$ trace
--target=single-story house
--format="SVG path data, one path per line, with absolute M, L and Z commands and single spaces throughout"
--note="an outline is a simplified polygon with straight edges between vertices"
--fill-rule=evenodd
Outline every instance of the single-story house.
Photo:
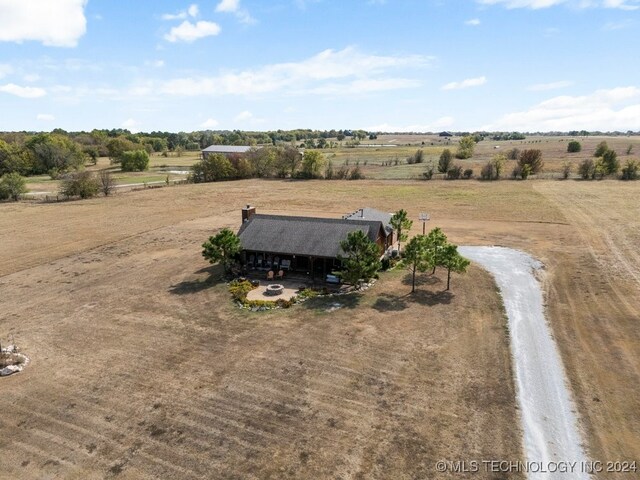
M 209 154 L 221 154 L 227 156 L 239 154 L 243 154 L 247 152 L 254 147 L 248 146 L 224 145 L 211 145 L 201 151 L 203 159 L 206 159 Z
M 325 276 L 340 267 L 339 255 L 343 254 L 340 244 L 351 233 L 359 230 L 365 233 L 371 241 L 379 245 L 381 257 L 393 247 L 393 230 L 388 223 L 392 215 L 369 208 L 361 209 L 340 219 L 262 214 L 257 214 L 255 207 L 248 205 L 242 209 L 242 223 L 238 235 L 242 245 L 241 262 L 245 270 L 284 270 L 302 272 L 313 276 L 320 275 Z

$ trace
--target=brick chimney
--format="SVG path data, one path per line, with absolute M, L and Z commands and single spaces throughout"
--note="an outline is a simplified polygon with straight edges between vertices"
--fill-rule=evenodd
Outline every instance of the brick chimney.
M 256 212 L 256 208 L 251 206 L 250 204 L 246 204 L 248 205 L 242 209 L 242 223 L 243 223 L 250 219 Z

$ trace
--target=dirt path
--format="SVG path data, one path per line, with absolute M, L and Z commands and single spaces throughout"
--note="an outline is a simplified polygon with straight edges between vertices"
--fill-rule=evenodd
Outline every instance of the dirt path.
M 461 253 L 486 268 L 495 278 L 502 293 L 509 323 L 515 377 L 524 432 L 525 453 L 529 462 L 540 462 L 544 469 L 553 462 L 577 462 L 577 471 L 570 474 L 572 479 L 587 479 L 588 475 L 579 473 L 585 463 L 586 457 L 581 446 L 582 440 L 578 431 L 573 404 L 566 380 L 560 356 L 545 319 L 542 292 L 533 272 L 541 267 L 540 263 L 521 251 L 500 247 L 461 247 Z M 530 473 L 530 479 L 542 478 L 546 479 L 567 478 L 567 474 Z

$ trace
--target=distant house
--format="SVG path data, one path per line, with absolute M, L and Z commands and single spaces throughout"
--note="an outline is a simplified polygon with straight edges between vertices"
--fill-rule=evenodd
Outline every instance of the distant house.
M 361 209 L 340 219 L 311 217 L 257 214 L 255 208 L 248 205 L 242 211 L 242 224 L 238 233 L 242 245 L 241 262 L 248 271 L 257 270 L 285 270 L 303 272 L 312 276 L 321 275 L 323 279 L 327 274 L 340 267 L 339 255 L 343 253 L 340 244 L 351 233 L 359 230 L 365 233 L 371 241 L 379 246 L 381 256 L 393 246 L 393 229 L 389 226 L 390 215 L 368 208 Z M 358 216 L 359 211 L 365 216 Z
M 221 154 L 227 156 L 238 154 L 243 154 L 247 152 L 254 147 L 248 146 L 224 145 L 212 145 L 202 150 L 202 158 L 206 159 L 209 154 Z
M 439 135 L 441 137 L 453 137 L 453 135 L 452 133 L 447 131 L 442 131 L 444 132 L 440 132 Z

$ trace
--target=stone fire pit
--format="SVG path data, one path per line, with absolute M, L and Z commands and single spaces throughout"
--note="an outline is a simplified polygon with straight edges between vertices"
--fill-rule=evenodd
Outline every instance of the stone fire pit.
M 282 294 L 284 290 L 284 286 L 280 284 L 271 284 L 266 287 L 265 291 L 265 295 L 270 296 L 277 296 Z

